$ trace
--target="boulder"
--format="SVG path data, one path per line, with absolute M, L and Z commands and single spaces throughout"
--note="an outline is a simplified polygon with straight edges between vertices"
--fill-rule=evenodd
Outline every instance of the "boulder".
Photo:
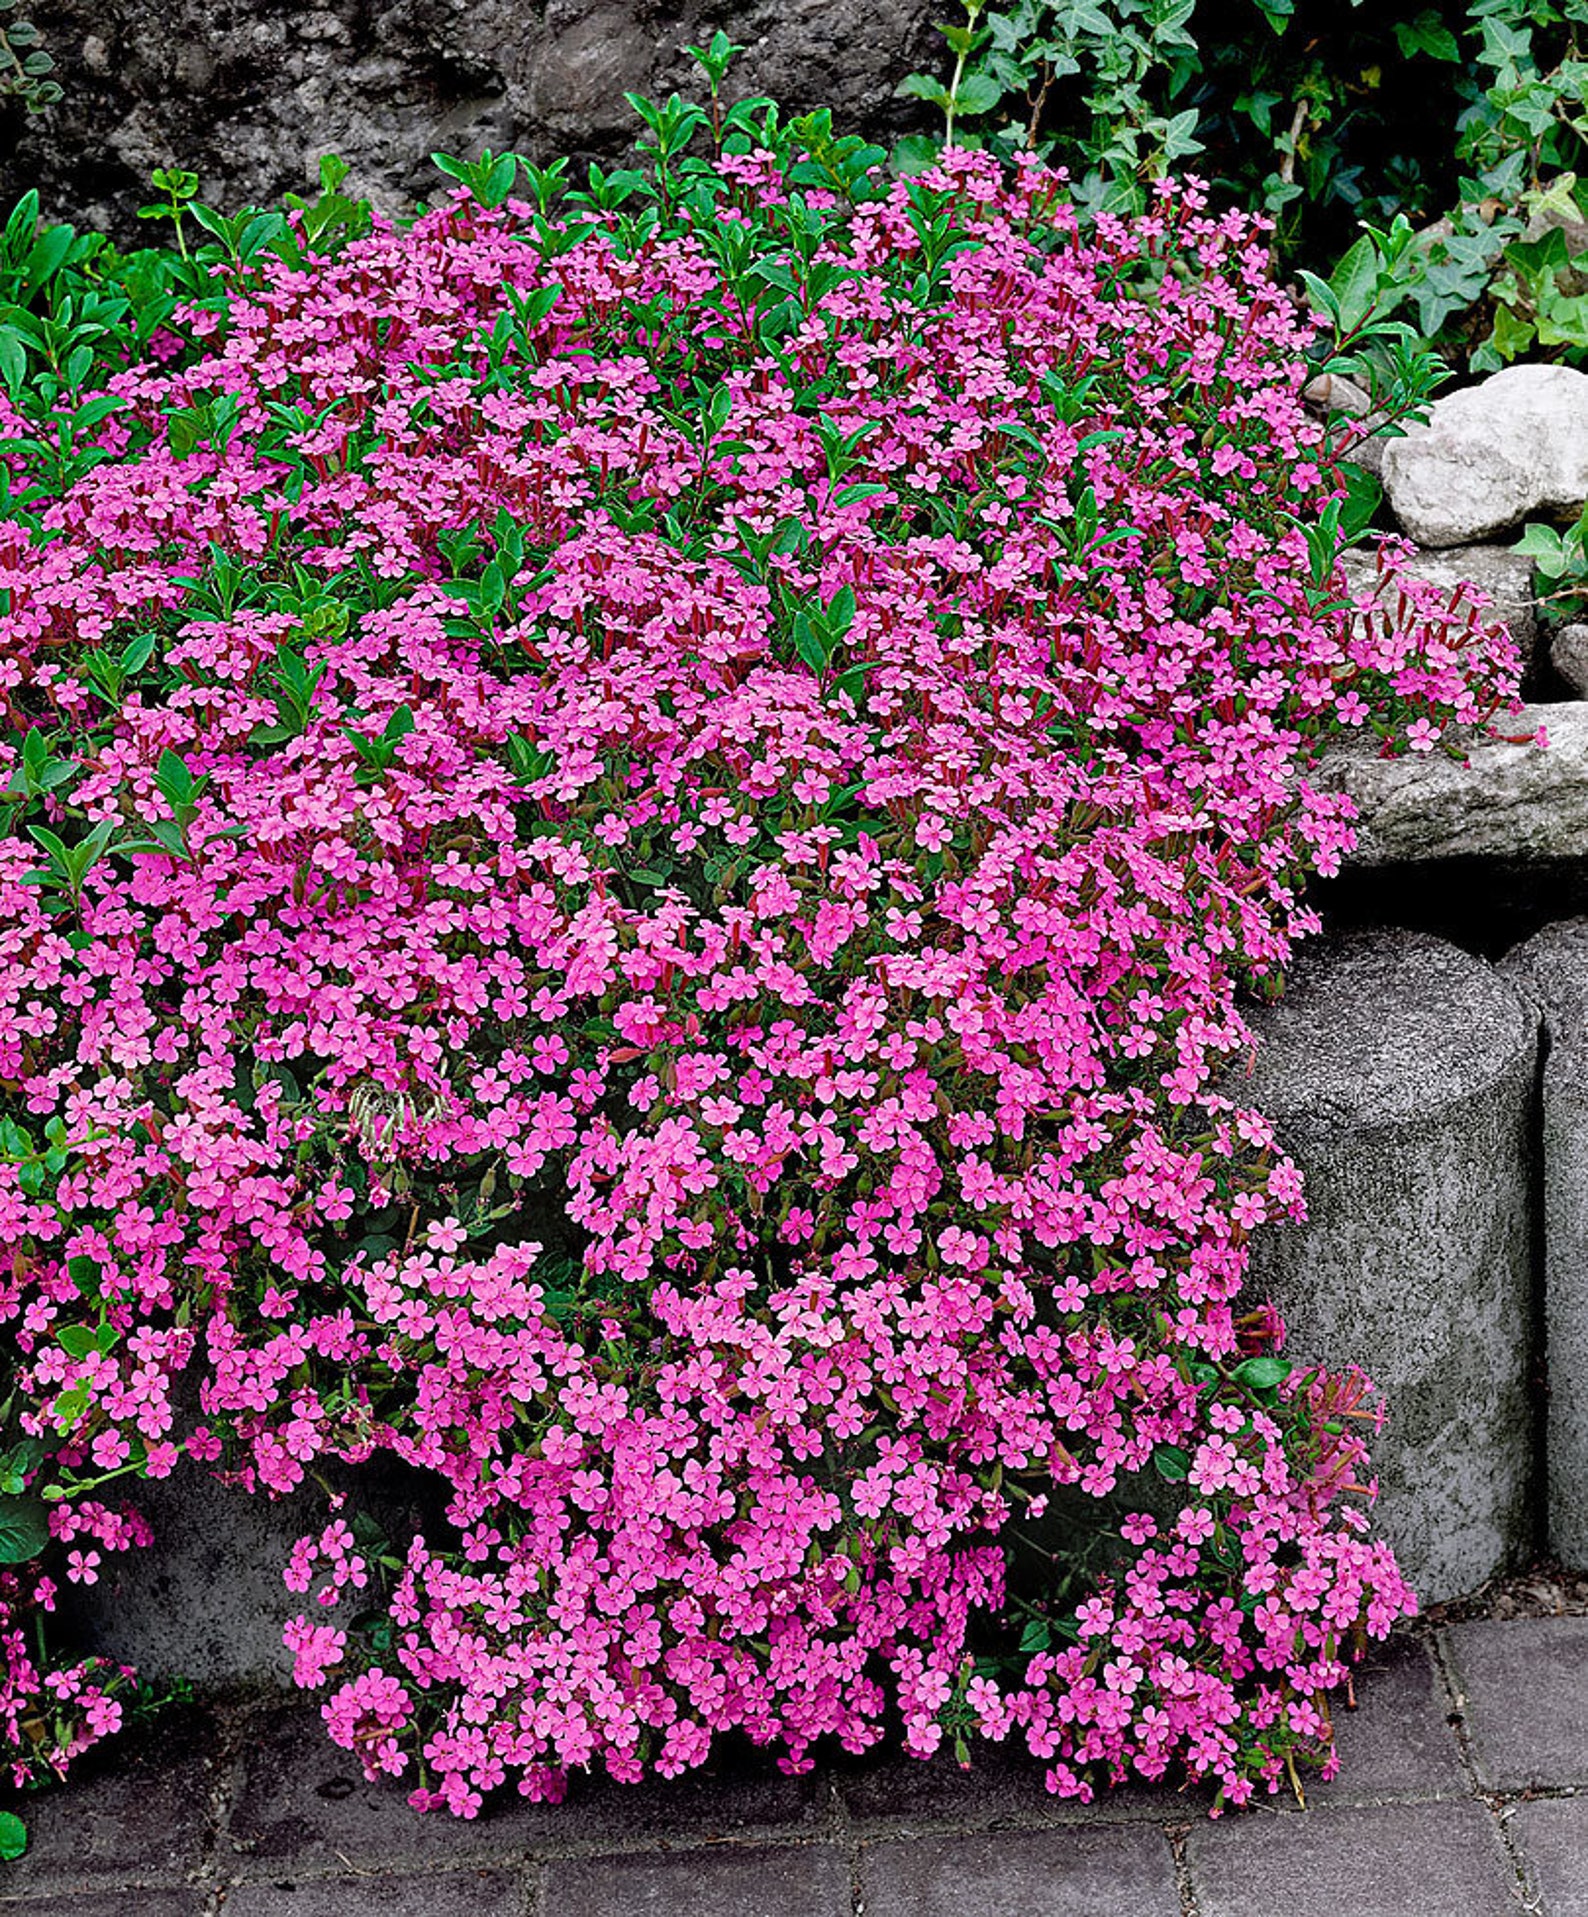
M 1382 475 L 1392 509 L 1408 535 L 1422 546 L 1447 547 L 1480 540 L 1515 526 L 1531 513 L 1578 509 L 1588 497 L 1588 375 L 1565 366 L 1524 364 L 1510 367 L 1435 401 L 1426 425 L 1414 425 L 1386 447 Z
M 1541 1078 L 1542 1231 L 1545 1404 L 1546 1539 L 1550 1554 L 1573 1568 L 1588 1568 L 1588 917 L 1548 925 L 1501 960 L 1499 969 L 1534 1002 L 1542 1015 L 1545 1057 Z
M 0 98 L 0 188 L 6 206 L 35 185 L 49 214 L 113 231 L 126 244 L 147 245 L 150 231 L 135 218 L 153 167 L 178 165 L 200 174 L 202 198 L 227 210 L 311 185 L 319 156 L 335 151 L 351 163 L 349 188 L 394 213 L 443 187 L 426 155 L 514 149 L 543 164 L 563 153 L 608 164 L 630 152 L 638 123 L 623 94 L 704 96 L 704 80 L 682 48 L 708 42 L 717 27 L 744 49 L 729 75 L 728 98 L 772 94 L 788 114 L 828 105 L 839 125 L 882 140 L 936 123 L 931 109 L 893 96 L 903 74 L 941 69 L 943 53 L 927 0 L 734 0 L 657 5 L 654 0 L 335 0 L 308 6 L 269 0 L 50 0 L 37 21 L 65 98 L 36 117 Z
M 1551 662 L 1559 675 L 1579 697 L 1588 698 L 1588 624 L 1571 624 L 1560 628 L 1553 637 L 1550 649 Z
M 1320 784 L 1349 793 L 1359 807 L 1358 846 L 1350 861 L 1358 868 L 1459 860 L 1496 862 L 1512 868 L 1557 866 L 1588 860 L 1588 702 L 1524 707 L 1520 713 L 1497 716 L 1498 739 L 1474 731 L 1465 735 L 1466 763 L 1437 751 L 1383 760 L 1373 739 L 1346 741 L 1327 750 L 1318 774 Z M 1532 742 L 1541 726 L 1547 731 L 1547 749 Z
M 1470 1593 L 1517 1558 L 1529 1540 L 1528 1482 L 1533 1443 L 1526 1381 L 1531 1353 L 1529 1124 L 1536 1065 L 1537 1013 L 1491 966 L 1427 934 L 1379 930 L 1330 937 L 1305 950 L 1283 1000 L 1250 1016 L 1259 1041 L 1253 1075 L 1233 1090 L 1269 1115 L 1305 1174 L 1309 1223 L 1264 1227 L 1253 1237 L 1252 1295 L 1271 1297 L 1290 1327 L 1287 1355 L 1365 1368 L 1388 1399 L 1389 1420 L 1372 1453 L 1381 1488 L 1376 1520 L 1425 1603 Z
M 1537 610 L 1532 588 L 1533 561 L 1502 544 L 1477 544 L 1420 552 L 1402 564 L 1401 570 L 1451 591 L 1462 582 L 1474 586 L 1489 600 L 1492 616 L 1507 627 L 1522 657 L 1525 672 L 1532 664 L 1538 635 Z M 1371 588 L 1378 572 L 1376 553 L 1360 546 L 1343 553 L 1341 562 L 1348 583 L 1355 592 Z M 1374 442 L 1386 447 L 1390 441 Z

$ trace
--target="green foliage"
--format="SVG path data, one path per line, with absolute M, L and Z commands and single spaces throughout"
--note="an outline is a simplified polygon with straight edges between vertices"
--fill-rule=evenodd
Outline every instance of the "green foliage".
M 1574 524 L 1562 530 L 1545 524 L 1530 524 L 1513 550 L 1533 560 L 1540 600 L 1551 608 L 1555 618 L 1564 621 L 1580 616 L 1588 601 L 1588 505 Z
M 1375 279 L 1375 298 L 1471 372 L 1491 371 L 1521 356 L 1588 361 L 1588 0 L 1399 0 L 1385 8 L 1320 0 L 963 0 L 964 21 L 941 28 L 953 61 L 948 79 L 912 74 L 898 89 L 942 113 L 942 135 L 911 135 L 894 149 L 896 171 L 919 173 L 946 141 L 1010 152 L 1029 147 L 1079 173 L 1079 199 L 1098 210 L 1139 210 L 1152 180 L 1189 162 L 1221 188 L 1276 219 L 1276 261 L 1316 269 L 1342 254 L 1366 270 L 1355 228 L 1397 235 L 1389 271 Z
M 62 98 L 62 90 L 58 82 L 48 77 L 54 68 L 53 59 L 41 45 L 39 30 L 29 19 L 13 17 L 20 0 L 0 0 L 0 101 L 8 97 L 20 100 L 30 114 L 40 111 Z

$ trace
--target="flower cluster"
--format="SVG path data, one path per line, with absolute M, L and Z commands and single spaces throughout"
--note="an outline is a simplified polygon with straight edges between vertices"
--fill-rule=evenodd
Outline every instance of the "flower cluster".
M 1516 659 L 1476 606 L 1397 581 L 1354 605 L 1318 538 L 1337 473 L 1298 396 L 1306 325 L 1266 275 L 1261 232 L 1166 187 L 1146 218 L 1081 225 L 1058 174 L 952 152 L 924 183 L 888 185 L 772 116 L 716 159 L 658 171 L 633 213 L 611 192 L 482 207 L 466 193 L 304 266 L 270 265 L 174 320 L 188 344 L 113 377 L 95 464 L 0 524 L 0 674 L 12 825 L 0 848 L 0 1313 L 48 1486 L 81 1530 L 89 1493 L 111 1480 L 204 1468 L 268 1497 L 345 1467 L 409 1466 L 440 1488 L 432 1516 L 405 1541 L 335 1514 L 286 1569 L 305 1606 L 285 1638 L 337 1741 L 463 1816 L 500 1782 L 555 1798 L 572 1770 L 677 1774 L 735 1729 L 801 1767 L 823 1737 L 861 1751 L 899 1721 L 909 1750 L 1019 1735 L 1067 1793 L 1177 1764 L 1237 1802 L 1331 1750 L 1327 1698 L 1364 1642 L 1412 1605 L 1388 1547 L 1365 1536 L 1364 1384 L 1277 1358 L 1278 1323 L 1238 1303 L 1253 1230 L 1301 1211 L 1298 1173 L 1238 1090 L 1242 989 L 1272 990 L 1313 919 L 1299 888 L 1350 847 L 1350 804 L 1308 777 L 1320 742 L 1342 726 L 1422 747 L 1514 695 Z

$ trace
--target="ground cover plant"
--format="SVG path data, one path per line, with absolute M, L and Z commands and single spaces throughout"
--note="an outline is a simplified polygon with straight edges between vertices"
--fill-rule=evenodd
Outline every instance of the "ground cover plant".
M 471 1816 L 497 1784 L 556 1798 L 572 1771 L 675 1775 L 736 1730 L 798 1769 L 819 1744 L 1024 1742 L 1072 1795 L 1133 1774 L 1208 1779 L 1215 1810 L 1333 1761 L 1329 1705 L 1356 1654 L 1414 1602 L 1368 1515 L 1368 1383 L 1282 1354 L 1273 1312 L 1240 1294 L 1253 1230 L 1300 1210 L 1299 1175 L 1240 1093 L 1243 991 L 1272 991 L 1313 917 L 1300 888 L 1350 845 L 1350 806 L 1310 777 L 1321 743 L 1354 728 L 1421 752 L 1514 697 L 1516 656 L 1473 604 L 1383 569 L 1372 601 L 1342 592 L 1340 452 L 1298 401 L 1314 325 L 1270 276 L 1266 233 L 1166 183 L 1139 217 L 1078 220 L 1061 173 L 956 150 L 908 184 L 820 114 L 786 126 L 767 102 L 722 111 L 716 47 L 711 109 L 641 102 L 648 167 L 572 188 L 563 169 L 449 162 L 456 190 L 402 227 L 327 196 L 271 226 L 234 225 L 139 311 L 140 267 L 86 360 L 24 330 L 3 418 L 8 517 L 0 530 L 0 1321 L 8 1351 L 1 1714 L 15 1778 L 57 1768 L 118 1723 L 132 1675 L 49 1645 L 62 1586 L 113 1576 L 115 1551 L 149 1541 L 125 1482 L 207 1470 L 259 1496 L 392 1459 L 440 1485 L 435 1520 L 388 1541 L 339 1493 L 284 1570 L 301 1608 L 284 1635 L 335 1739 L 430 1805 Z

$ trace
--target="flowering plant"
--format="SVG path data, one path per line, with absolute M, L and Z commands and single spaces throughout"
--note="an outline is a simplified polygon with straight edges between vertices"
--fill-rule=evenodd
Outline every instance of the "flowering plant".
M 1234 1803 L 1331 1754 L 1328 1703 L 1353 1654 L 1413 1604 L 1387 1545 L 1366 1535 L 1365 1382 L 1280 1358 L 1278 1321 L 1237 1304 L 1253 1229 L 1301 1209 L 1300 1178 L 1237 1086 L 1243 988 L 1271 990 L 1313 918 L 1299 887 L 1350 846 L 1350 805 L 1308 777 L 1320 741 L 1345 726 L 1421 749 L 1515 694 L 1516 658 L 1475 607 L 1385 570 L 1372 604 L 1341 590 L 1335 456 L 1298 401 L 1308 323 L 1266 276 L 1258 228 L 1165 184 L 1145 217 L 1079 227 L 1060 173 L 951 151 L 923 181 L 888 185 L 875 150 L 759 103 L 705 112 L 646 102 L 648 172 L 568 181 L 486 158 L 432 211 L 340 240 L 230 266 L 93 399 L 92 460 L 58 477 L 58 421 L 7 408 L 12 518 L 1 528 L 0 1317 L 13 1354 L 19 1505 L 44 1513 L 73 1580 L 142 1531 L 100 1501 L 112 1481 L 204 1468 L 269 1497 L 340 1467 L 394 1458 L 442 1486 L 435 1520 L 395 1543 L 340 1508 L 292 1554 L 287 1643 L 337 1742 L 463 1816 L 502 1780 L 556 1798 L 572 1769 L 677 1774 L 737 1728 L 798 1769 L 825 1735 L 861 1751 L 896 1720 L 909 1751 L 1018 1735 L 1067 1794 L 1180 1765 Z M 46 1683 L 83 1704 L 59 1758 L 114 1720 L 96 1678 L 13 1661 L 7 1730 L 26 1765 L 25 1692 Z

